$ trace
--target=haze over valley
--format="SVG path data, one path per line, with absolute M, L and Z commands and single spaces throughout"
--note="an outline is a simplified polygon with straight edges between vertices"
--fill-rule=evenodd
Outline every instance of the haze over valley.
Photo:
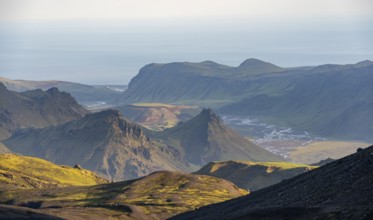
M 373 219 L 373 40 L 373 3 L 369 0 L 252 0 L 189 1 L 151 0 L 0 0 L 0 219 L 68 219 L 75 220 L 98 219 L 155 219 L 253 219 L 278 220 L 301 219 L 364 220 Z

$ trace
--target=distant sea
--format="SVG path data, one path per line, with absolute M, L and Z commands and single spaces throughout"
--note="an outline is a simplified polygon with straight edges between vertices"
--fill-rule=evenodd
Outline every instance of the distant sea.
M 151 29 L 131 29 L 110 27 L 106 28 L 76 28 L 21 27 L 5 28 L 0 25 L 0 76 L 15 79 L 55 79 L 79 82 L 89 84 L 128 84 L 131 78 L 137 74 L 140 68 L 149 63 L 163 63 L 179 61 L 186 61 L 197 62 L 209 60 L 228 65 L 237 66 L 247 58 L 258 58 L 284 67 L 303 66 L 330 63 L 352 63 L 368 59 L 373 59 L 373 40 L 369 39 L 373 36 L 373 31 L 364 29 L 354 30 L 305 30 L 257 30 L 244 27 L 225 31 L 217 28 L 209 30 L 186 30 L 163 27 L 159 30 L 155 28 Z

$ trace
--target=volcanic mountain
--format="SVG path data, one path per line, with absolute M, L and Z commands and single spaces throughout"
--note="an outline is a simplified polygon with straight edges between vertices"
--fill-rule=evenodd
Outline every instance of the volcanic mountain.
M 221 203 L 205 207 L 193 212 L 180 215 L 173 219 L 372 219 L 373 215 L 373 171 L 373 145 L 354 154 L 327 164 L 321 167 L 281 182 L 277 184 L 254 192 L 247 196 Z
M 108 179 L 113 180 L 121 180 L 137 178 L 158 170 L 174 170 L 191 171 L 191 169 L 175 149 L 171 147 L 151 139 L 146 135 L 141 127 L 133 123 L 127 122 L 117 110 L 108 110 L 87 115 L 83 118 L 60 125 L 49 127 L 42 129 L 30 129 L 22 130 L 16 133 L 3 143 L 13 152 L 43 158 L 58 164 L 64 164 L 72 166 L 79 164 L 84 168 L 91 170 Z
M 45 127 L 51 125 L 56 125 L 79 118 L 88 113 L 88 111 L 86 110 L 77 103 L 72 96 L 65 92 L 61 92 L 56 88 L 52 88 L 44 92 L 41 89 L 18 93 L 7 90 L 5 86 L 0 83 L 0 140 L 10 136 L 11 133 L 20 128 L 35 127 Z
M 165 131 L 156 134 L 156 137 L 161 139 L 166 143 L 179 149 L 184 158 L 191 163 L 198 166 L 202 166 L 212 161 L 225 160 L 241 160 L 264 161 L 284 161 L 284 159 L 264 149 L 257 146 L 224 124 L 222 120 L 210 109 L 203 109 L 200 114 L 188 121 L 180 124 L 172 128 L 164 130 Z
M 240 161 L 219 161 L 217 162 L 211 162 L 196 172 L 194 174 L 207 175 L 217 177 L 228 180 L 234 183 L 238 186 L 247 190 L 252 191 L 267 187 L 273 185 L 282 181 L 282 180 L 290 178 L 302 173 L 306 172 L 312 169 L 317 168 L 317 166 L 311 166 L 303 164 L 299 164 L 287 162 L 262 162 Z

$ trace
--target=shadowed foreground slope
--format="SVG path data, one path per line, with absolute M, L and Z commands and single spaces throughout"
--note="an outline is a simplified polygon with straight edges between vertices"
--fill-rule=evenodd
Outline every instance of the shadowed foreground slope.
M 373 215 L 373 145 L 371 147 L 313 170 L 284 181 L 280 183 L 254 192 L 247 196 L 214 205 L 204 207 L 196 211 L 183 214 L 172 219 L 240 219 L 244 218 L 261 219 L 372 219 Z

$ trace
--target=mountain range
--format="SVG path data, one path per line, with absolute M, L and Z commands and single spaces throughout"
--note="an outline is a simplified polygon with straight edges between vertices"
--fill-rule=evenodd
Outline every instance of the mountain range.
M 373 168 L 373 145 L 354 154 L 332 162 L 321 167 L 299 175 L 263 189 L 251 193 L 247 196 L 242 197 L 225 202 L 204 207 L 193 212 L 182 214 L 171 219 L 371 219 L 373 216 L 373 191 L 372 187 L 373 175 L 371 171 Z
M 158 102 L 184 104 L 212 107 L 220 114 L 253 117 L 279 125 L 284 125 L 297 129 L 307 131 L 315 135 L 340 139 L 371 141 L 370 134 L 373 130 L 371 116 L 373 91 L 371 85 L 373 81 L 373 62 L 369 60 L 347 65 L 336 65 L 330 64 L 310 67 L 282 68 L 266 62 L 255 59 L 248 59 L 237 67 L 231 67 L 215 63 L 210 61 L 198 63 L 188 63 L 150 64 L 142 68 L 137 76 L 132 79 L 127 90 L 122 95 L 118 103 L 151 102 Z
M 84 168 L 96 172 L 101 176 L 107 179 L 116 181 L 136 178 L 160 170 L 177 170 L 187 172 L 194 171 L 211 161 L 225 159 L 237 159 L 260 161 L 283 161 L 283 159 L 255 145 L 229 128 L 210 110 L 205 109 L 196 117 L 173 128 L 158 132 L 148 130 L 134 123 L 128 121 L 116 110 L 110 110 L 89 114 L 79 119 L 55 126 L 37 129 L 26 129 L 17 131 L 8 139 L 3 142 L 12 152 L 43 158 L 58 164 L 64 164 L 72 166 L 79 164 Z
M 64 123 L 81 117 L 89 112 L 79 105 L 71 95 L 65 92 L 61 92 L 56 88 L 52 88 L 46 91 L 40 89 L 23 92 L 14 92 L 7 89 L 4 85 L 0 83 L 0 140 L 9 137 L 15 130 L 22 128 L 34 127 L 39 128 Z

